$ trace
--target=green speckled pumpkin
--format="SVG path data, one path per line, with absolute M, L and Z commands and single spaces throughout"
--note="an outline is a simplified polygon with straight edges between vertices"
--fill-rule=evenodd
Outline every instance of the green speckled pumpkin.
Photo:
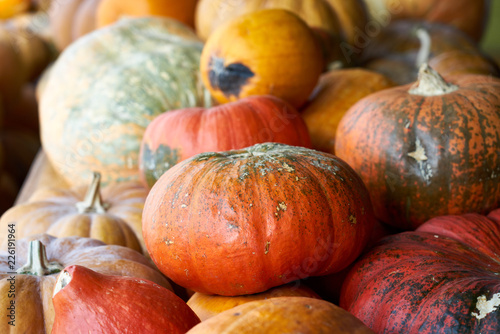
M 164 18 L 151 17 L 135 19 L 124 19 L 113 25 L 90 33 L 69 46 L 61 55 L 52 68 L 40 101 L 41 138 L 44 150 L 55 169 L 73 186 L 83 185 L 95 170 L 102 174 L 103 187 L 118 182 L 138 179 L 138 156 L 140 144 L 146 126 L 158 115 L 166 110 L 190 107 L 211 105 L 210 94 L 204 89 L 199 76 L 199 60 L 203 45 L 192 30 L 177 21 Z

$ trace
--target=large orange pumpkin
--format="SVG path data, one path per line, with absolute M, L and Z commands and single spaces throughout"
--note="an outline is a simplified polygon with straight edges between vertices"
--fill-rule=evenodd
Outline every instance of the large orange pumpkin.
M 143 215 L 143 237 L 152 259 L 161 271 L 179 285 L 198 292 L 231 296 L 256 293 L 308 276 L 324 275 L 342 270 L 358 256 L 368 241 L 374 224 L 371 204 L 365 187 L 355 172 L 346 164 L 335 156 L 305 148 L 273 143 L 264 143 L 240 150 L 200 154 L 182 162 L 167 171 L 152 188 L 146 200 Z
M 338 127 L 335 150 L 336 154 L 354 168 L 368 187 L 377 217 L 385 222 L 402 229 L 414 229 L 434 216 L 472 212 L 484 213 L 500 205 L 500 80 L 482 75 L 466 75 L 450 77 L 448 82 L 426 64 L 421 67 L 419 80 L 412 86 L 402 86 L 375 93 L 361 100 L 347 112 Z
M 101 0 L 97 10 L 97 21 L 96 23 L 98 28 L 112 23 L 124 16 L 134 17 L 153 16 L 161 16 L 175 19 L 191 27 L 194 27 L 194 16 L 196 4 L 198 0 L 143 0 L 139 1 L 135 0 Z
M 263 10 L 240 16 L 217 29 L 206 42 L 202 52 L 200 68 L 204 84 L 218 102 L 225 103 L 253 95 L 274 95 L 290 103 L 295 107 L 299 107 L 304 104 L 317 83 L 324 66 L 324 61 L 321 48 L 313 32 L 301 18 L 291 12 L 281 9 Z
M 297 110 L 287 103 L 273 96 L 252 96 L 238 101 L 209 108 L 188 108 L 165 112 L 154 119 L 147 127 L 142 140 L 139 161 L 139 169 L 141 173 L 141 178 L 145 186 L 151 187 L 163 173 L 177 163 L 200 153 L 244 148 L 258 143 L 269 142 L 276 142 L 298 146 L 310 147 L 310 138 L 306 125 Z

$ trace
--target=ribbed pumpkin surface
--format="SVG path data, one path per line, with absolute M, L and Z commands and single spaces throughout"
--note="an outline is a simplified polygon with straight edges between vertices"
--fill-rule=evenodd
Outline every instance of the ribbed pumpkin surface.
M 138 174 L 138 156 L 140 144 L 145 128 L 154 117 L 167 110 L 188 107 L 211 105 L 209 94 L 204 90 L 198 77 L 199 58 L 203 46 L 192 30 L 176 21 L 162 18 L 142 18 L 138 19 L 125 19 L 109 27 L 94 31 L 71 45 L 64 51 L 54 65 L 40 101 L 41 136 L 44 149 L 53 166 L 73 185 L 84 185 L 90 177 L 91 171 L 101 171 L 103 185 L 130 179 L 136 179 Z

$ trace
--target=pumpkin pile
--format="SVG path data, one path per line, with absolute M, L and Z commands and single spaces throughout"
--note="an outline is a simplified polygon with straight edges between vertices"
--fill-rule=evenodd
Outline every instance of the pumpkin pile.
M 0 1 L 0 247 L 1 332 L 20 333 L 333 333 L 499 333 L 500 325 L 500 68 L 480 44 L 490 8 L 488 0 L 396 0 L 185 0 L 30 0 Z

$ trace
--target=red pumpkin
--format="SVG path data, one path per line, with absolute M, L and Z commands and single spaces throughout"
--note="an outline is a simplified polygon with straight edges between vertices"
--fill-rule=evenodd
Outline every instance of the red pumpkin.
M 155 118 L 147 127 L 142 141 L 139 162 L 139 166 L 143 183 L 147 186 L 151 187 L 163 173 L 177 163 L 197 154 L 205 152 L 239 149 L 263 142 L 277 142 L 297 146 L 311 147 L 310 139 L 307 128 L 298 111 L 289 104 L 273 96 L 251 96 L 238 101 L 209 108 L 189 108 L 166 112 Z
M 435 218 L 422 225 L 414 232 L 406 232 L 387 237 L 361 259 L 350 271 L 342 288 L 340 305 L 378 333 L 498 333 L 500 329 L 500 276 L 500 225 L 483 216 L 476 214 L 468 214 L 461 216 L 446 216 Z
M 366 244 L 374 223 L 371 205 L 366 189 L 356 173 L 344 162 L 332 155 L 305 148 L 265 142 L 240 150 L 200 154 L 178 164 L 161 176 L 148 195 L 143 212 L 143 237 L 152 259 L 160 270 L 179 285 L 198 292 L 231 296 L 261 292 L 297 279 L 340 271 L 354 261 Z
M 500 206 L 500 79 L 479 75 L 466 75 L 450 78 L 448 83 L 428 66 L 424 65 L 421 70 L 419 80 L 412 86 L 402 86 L 375 93 L 359 101 L 345 115 L 338 126 L 335 150 L 336 154 L 350 165 L 360 176 L 369 190 L 376 215 L 379 219 L 401 229 L 414 229 L 432 217 L 450 214 L 461 214 L 469 212 L 485 213 Z
M 101 274 L 81 266 L 73 265 L 66 268 L 60 273 L 54 289 L 53 299 L 55 318 L 51 334 L 84 333 L 105 333 L 109 334 L 134 333 L 162 333 L 183 334 L 200 322 L 195 313 L 189 308 L 185 302 L 169 290 L 145 279 Z

